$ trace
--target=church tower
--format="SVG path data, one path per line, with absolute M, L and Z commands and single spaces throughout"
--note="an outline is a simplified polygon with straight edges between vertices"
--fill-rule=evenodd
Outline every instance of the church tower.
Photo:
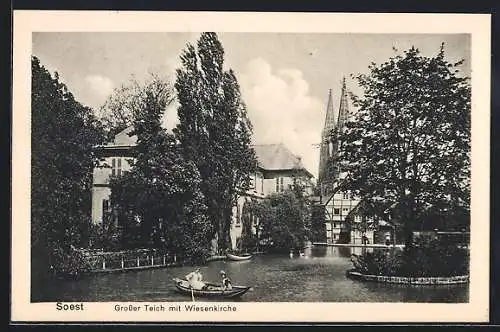
M 329 166 L 333 152 L 332 134 L 335 127 L 335 118 L 333 104 L 332 91 L 330 88 L 329 92 L 326 113 L 325 121 L 321 137 L 320 150 L 319 170 L 318 175 L 318 183 L 322 184 L 328 180 L 328 173 Z
M 348 97 L 345 79 L 344 77 L 342 84 L 340 103 L 337 119 L 337 121 L 335 121 L 332 96 L 332 91 L 330 88 L 324 127 L 322 133 L 322 140 L 320 146 L 320 158 L 318 178 L 318 183 L 320 187 L 322 195 L 328 195 L 333 188 L 333 186 L 339 179 L 341 174 L 341 170 L 335 159 L 338 155 L 339 144 L 338 135 L 345 125 L 348 119 L 349 114 L 348 101 Z
M 347 91 L 345 78 L 343 78 L 343 79 L 340 104 L 338 117 L 337 126 L 338 130 L 341 130 L 344 126 L 348 119 L 349 114 L 348 101 L 348 93 Z

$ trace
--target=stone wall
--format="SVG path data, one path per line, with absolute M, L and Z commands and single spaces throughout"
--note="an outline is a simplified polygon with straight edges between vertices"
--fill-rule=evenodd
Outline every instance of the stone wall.
M 352 271 L 350 270 L 346 272 L 346 276 L 354 279 L 366 281 L 379 282 L 399 284 L 422 285 L 443 285 L 460 284 L 464 284 L 469 282 L 469 275 L 462 276 L 444 277 L 400 277 L 392 276 L 370 275 L 365 275 L 358 272 Z

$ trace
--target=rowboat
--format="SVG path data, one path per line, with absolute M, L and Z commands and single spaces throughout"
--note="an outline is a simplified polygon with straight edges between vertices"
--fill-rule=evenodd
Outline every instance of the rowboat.
M 213 283 L 206 283 L 207 288 L 202 290 L 198 290 L 190 288 L 189 283 L 185 280 L 177 278 L 174 278 L 175 285 L 178 291 L 182 294 L 194 297 L 224 298 L 235 298 L 241 296 L 247 292 L 252 287 L 246 286 L 232 286 L 232 289 L 228 290 L 223 290 L 221 286 L 217 284 Z
M 235 261 L 241 261 L 248 260 L 252 258 L 252 254 L 236 255 L 228 253 L 226 254 L 227 258 L 227 259 Z

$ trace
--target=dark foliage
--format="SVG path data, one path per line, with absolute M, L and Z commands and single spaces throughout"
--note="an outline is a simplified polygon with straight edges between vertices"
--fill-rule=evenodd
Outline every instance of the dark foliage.
M 252 206 L 252 211 L 259 219 L 259 238 L 262 246 L 271 251 L 280 250 L 298 249 L 303 247 L 306 241 L 311 238 L 310 208 L 303 194 L 303 188 L 296 187 L 295 189 L 286 191 L 282 193 L 275 193 L 270 195 L 260 202 L 258 202 Z
M 90 224 L 92 169 L 97 160 L 94 147 L 102 142 L 104 138 L 100 123 L 94 118 L 92 110 L 80 104 L 68 90 L 64 84 L 60 82 L 56 72 L 53 78 L 34 56 L 31 63 L 32 81 L 31 109 L 32 113 L 31 135 L 31 219 L 32 279 L 42 278 L 53 272 L 63 274 L 76 272 L 79 263 L 74 263 L 77 258 L 68 258 L 72 245 L 79 247 L 87 245 Z M 51 265 L 53 270 L 48 269 Z
M 312 206 L 311 211 L 311 240 L 314 242 L 326 242 L 327 239 L 325 225 L 325 211 L 323 206 Z

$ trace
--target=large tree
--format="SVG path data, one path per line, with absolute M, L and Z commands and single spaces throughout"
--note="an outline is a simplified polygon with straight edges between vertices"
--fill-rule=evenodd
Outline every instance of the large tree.
M 128 82 L 113 90 L 112 94 L 108 97 L 97 113 L 97 115 L 107 131 L 108 138 L 112 138 L 118 133 L 133 124 L 134 116 L 135 112 L 142 107 L 143 102 L 146 97 L 146 93 L 151 92 L 157 94 L 161 94 L 167 90 L 170 84 L 166 78 L 151 72 L 143 83 L 133 77 Z M 172 102 L 175 96 L 172 92 L 163 97 L 169 98 L 164 105 L 167 106 Z
M 206 217 L 206 209 L 203 195 L 199 189 L 200 181 L 199 172 L 194 163 L 184 158 L 174 136 L 166 131 L 162 126 L 162 119 L 167 106 L 172 100 L 173 90 L 169 84 L 148 85 L 138 97 L 135 106 L 131 109 L 133 118 L 132 124 L 134 128 L 130 135 L 137 135 L 137 143 L 132 151 L 134 158 L 130 161 L 133 168 L 122 176 L 112 179 L 111 184 L 112 191 L 111 200 L 115 208 L 120 212 L 122 225 L 130 232 L 136 232 L 138 242 L 134 241 L 134 245 L 173 249 L 181 252 L 189 258 L 200 258 L 208 252 L 211 235 L 210 223 Z M 130 246 L 125 237 L 124 246 Z
M 196 163 L 202 179 L 201 188 L 206 200 L 209 216 L 217 236 L 219 249 L 224 250 L 230 242 L 229 233 L 232 209 L 236 201 L 238 190 L 246 190 L 249 185 L 249 175 L 254 171 L 256 163 L 253 150 L 250 145 L 251 125 L 247 117 L 246 110 L 234 72 L 223 68 L 224 58 L 224 50 L 216 34 L 207 32 L 201 34 L 196 47 L 191 44 L 187 45 L 181 56 L 182 68 L 178 69 L 175 86 L 177 90 L 179 124 L 175 131 L 186 157 Z
M 293 189 L 280 193 L 274 193 L 268 196 L 263 200 L 255 203 L 251 205 L 251 213 L 258 217 L 260 234 L 258 238 L 270 248 L 281 250 L 288 250 L 292 248 L 302 248 L 305 242 L 311 238 L 311 221 L 309 205 L 303 194 L 303 188 L 298 186 Z
M 32 116 L 31 131 L 31 218 L 32 276 L 36 277 L 51 265 L 56 269 L 64 269 L 59 259 L 69 252 L 71 246 L 85 246 L 90 221 L 92 176 L 93 166 L 97 160 L 94 147 L 102 142 L 103 134 L 100 124 L 95 118 L 91 109 L 79 103 L 60 80 L 56 72 L 53 77 L 41 64 L 38 58 L 33 57 L 31 62 L 32 80 L 31 110 Z
M 470 85 L 467 77 L 462 77 L 459 70 L 462 61 L 451 63 L 446 60 L 444 44 L 434 57 L 423 56 L 418 49 L 413 47 L 402 54 L 397 54 L 381 65 L 371 63 L 368 73 L 355 76 L 363 91 L 361 96 L 353 96 L 354 105 L 359 109 L 347 124 L 346 129 L 342 134 L 339 160 L 348 174 L 344 186 L 363 198 L 385 205 L 404 229 L 406 246 L 410 247 L 413 242 L 413 232 L 429 214 L 446 211 L 461 211 L 467 214 L 469 210 L 470 190 Z

